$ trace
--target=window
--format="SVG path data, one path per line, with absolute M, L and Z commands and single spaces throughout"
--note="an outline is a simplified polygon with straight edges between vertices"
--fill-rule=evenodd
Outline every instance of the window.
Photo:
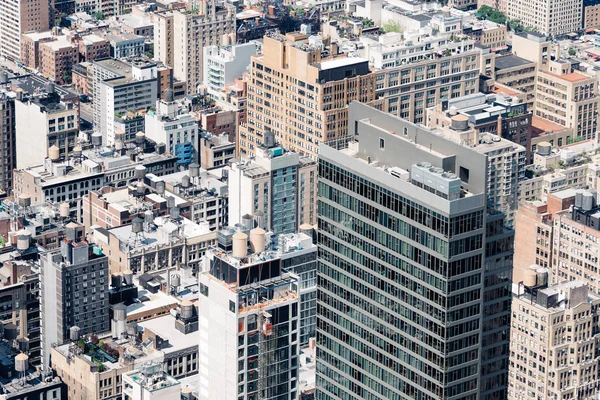
M 385 140 L 382 138 L 380 138 L 379 141 L 379 146 L 381 150 L 384 150 L 385 148 Z

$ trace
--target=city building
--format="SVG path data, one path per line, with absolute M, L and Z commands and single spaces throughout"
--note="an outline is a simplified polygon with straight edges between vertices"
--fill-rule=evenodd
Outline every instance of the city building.
M 525 99 L 529 111 L 533 112 L 535 103 L 536 67 L 536 63 L 530 60 L 511 55 L 506 55 L 494 59 L 492 67 L 489 72 L 485 72 L 486 75 L 491 77 L 495 81 L 517 91 L 521 92 L 526 96 Z
M 74 64 L 79 61 L 79 56 L 77 44 L 72 43 L 69 37 L 63 35 L 61 36 L 55 36 L 53 40 L 40 43 L 39 48 L 40 55 L 39 58 L 39 70 L 42 75 L 60 85 L 64 85 L 72 83 L 71 71 Z
M 69 213 L 77 214 L 77 220 L 82 221 L 82 198 L 90 191 L 98 190 L 107 185 L 118 187 L 127 185 L 137 181 L 135 172 L 142 170 L 159 176 L 176 172 L 176 158 L 168 154 L 159 154 L 153 151 L 144 152 L 136 148 L 128 150 L 126 154 L 122 151 L 117 152 L 113 149 L 99 147 L 96 149 L 86 150 L 67 159 L 62 159 L 53 160 L 47 157 L 42 164 L 23 169 L 17 169 L 13 171 L 13 187 L 14 195 L 19 197 L 24 195 L 30 197 L 31 204 L 41 204 L 47 202 L 58 204 L 66 203 Z
M 507 392 L 511 270 L 513 232 L 504 228 L 503 214 L 487 210 L 487 173 L 489 169 L 486 155 L 409 122 L 354 101 L 350 106 L 349 131 L 359 141 L 350 143 L 348 149 L 338 150 L 322 144 L 319 155 L 319 230 L 316 395 L 318 399 L 415 397 L 430 398 L 505 398 Z M 409 360 L 410 368 L 401 360 Z
M 201 130 L 218 135 L 226 134 L 229 141 L 236 142 L 238 128 L 243 121 L 240 116 L 241 110 L 235 105 L 219 101 L 216 105 L 205 108 L 203 106 L 198 110 L 191 113 L 196 116 L 197 121 Z
M 168 374 L 164 372 L 160 363 L 150 363 L 140 367 L 140 369 L 129 372 L 123 374 L 122 378 L 123 382 L 123 398 L 133 400 L 148 400 L 171 399 L 179 399 L 181 394 L 181 385 L 178 381 Z
M 96 241 L 103 251 L 108 254 L 110 272 L 115 273 L 131 270 L 135 274 L 142 274 L 154 271 L 160 271 L 180 265 L 185 265 L 195 271 L 199 271 L 198 266 L 206 250 L 216 243 L 217 231 L 211 231 L 207 223 L 197 224 L 184 217 L 175 217 L 176 213 L 171 207 L 171 214 L 167 217 L 158 217 L 147 220 L 139 218 L 133 219 L 131 224 L 108 229 L 96 228 L 94 236 Z M 158 195 L 154 195 L 155 200 L 168 201 Z M 141 232 L 136 231 L 141 228 Z
M 291 151 L 316 157 L 318 153 L 318 145 L 322 142 L 342 146 L 348 141 L 347 128 L 347 105 L 355 99 L 367 103 L 375 99 L 375 77 L 370 73 L 367 59 L 356 57 L 338 56 L 337 47 L 328 42 L 328 38 L 296 32 L 284 35 L 274 33 L 264 37 L 262 55 L 253 56 L 250 71 L 251 78 L 248 82 L 247 113 L 247 123 L 240 126 L 238 134 L 238 157 L 248 158 L 264 145 L 267 132 L 275 132 L 277 142 L 283 147 Z M 329 48 L 330 55 L 322 50 Z M 296 99 L 292 102 L 284 99 Z
M 264 226 L 276 236 L 281 234 L 297 232 L 299 226 L 305 223 L 312 225 L 316 223 L 317 212 L 316 206 L 317 168 L 315 161 L 306 156 L 301 156 L 297 153 L 285 150 L 281 147 L 273 145 L 274 139 L 272 133 L 267 133 L 265 140 L 267 145 L 256 149 L 256 156 L 253 160 L 232 162 L 228 173 L 229 193 L 229 225 L 239 224 L 246 215 L 254 216 L 261 212 L 264 217 Z
M 37 95 L 26 95 L 18 92 L 15 105 L 16 143 L 16 168 L 25 168 L 42 164 L 46 157 L 56 158 L 68 156 L 76 146 L 76 141 L 79 134 L 79 112 L 78 103 L 67 101 L 63 101 L 55 86 L 52 82 L 48 82 L 44 93 Z
M 67 237 L 63 241 L 60 248 L 48 252 L 41 257 L 40 297 L 41 301 L 42 335 L 42 357 L 45 368 L 50 366 L 51 348 L 69 341 L 72 327 L 77 327 L 80 334 L 91 334 L 110 330 L 108 297 L 106 293 L 108 289 L 108 265 L 107 258 L 98 247 L 89 244 L 78 235 L 77 224 L 71 222 L 67 229 Z
M 222 246 L 206 254 L 204 272 L 199 274 L 200 297 L 199 318 L 200 343 L 199 398 L 205 400 L 216 398 L 227 400 L 242 398 L 282 399 L 293 400 L 297 398 L 299 355 L 299 281 L 296 275 L 282 271 L 279 258 L 270 258 L 265 246 L 268 240 L 263 229 L 255 228 L 249 231 L 228 232 L 228 246 Z
M 480 45 L 487 47 L 495 51 L 505 48 L 506 46 L 507 27 L 503 24 L 499 24 L 488 20 L 475 20 L 463 24 L 462 32 L 476 41 Z
M 169 36 L 173 36 L 173 64 L 169 64 L 166 60 L 160 59 L 174 69 L 174 75 L 178 80 L 186 82 L 186 90 L 188 94 L 196 94 L 203 81 L 204 54 L 203 49 L 208 46 L 217 45 L 225 45 L 235 42 L 235 30 L 236 26 L 235 17 L 235 7 L 227 2 L 218 4 L 204 0 L 193 2 L 188 2 L 186 10 L 173 10 L 172 30 L 164 30 L 158 37 L 169 41 Z M 169 53 L 167 50 L 166 54 L 161 53 L 161 57 L 167 57 Z
M 88 96 L 89 99 L 93 98 L 93 63 L 89 62 L 82 62 L 77 64 L 73 65 L 72 70 L 72 81 L 75 92 L 81 95 Z
M 566 60 L 549 61 L 546 68 L 538 70 L 536 86 L 535 115 L 539 117 L 573 130 L 574 137 L 589 139 L 595 138 L 597 129 L 597 119 L 599 108 L 598 86 L 597 77 L 590 76 L 578 71 L 573 70 L 571 63 Z
M 525 104 L 512 104 L 512 97 L 509 102 L 493 97 L 498 104 L 486 102 L 487 96 L 483 94 L 475 94 L 451 100 L 447 103 L 451 106 L 445 111 L 434 112 L 428 117 L 430 126 L 437 126 L 431 131 L 439 134 L 450 141 L 468 146 L 474 151 L 487 156 L 487 203 L 490 208 L 505 213 L 505 221 L 508 226 L 513 226 L 515 214 L 517 210 L 519 198 L 519 182 L 525 179 L 526 148 L 511 140 L 523 138 L 527 139 L 527 130 L 521 132 L 520 127 L 526 128 L 532 116 L 525 113 Z M 503 119 L 504 115 L 508 120 L 505 126 Z M 516 114 L 509 117 L 509 113 Z
M 527 1 L 519 0 L 507 0 L 507 16 L 509 20 L 519 20 L 523 26 L 535 28 L 536 31 L 544 35 L 555 37 L 578 31 L 581 29 L 583 7 L 582 0 L 552 0 L 548 1 L 540 0 Z
M 600 26 L 600 3 L 594 0 L 583 0 L 583 23 L 582 28 L 585 30 L 595 28 Z
M 109 40 L 105 37 L 101 37 L 95 34 L 91 34 L 82 37 L 81 39 L 77 41 L 78 47 L 79 57 L 78 61 L 91 63 L 96 60 L 104 59 L 110 57 L 111 47 Z
M 115 144 L 115 118 L 130 110 L 142 110 L 155 106 L 158 96 L 157 89 L 157 68 L 156 64 L 148 61 L 136 59 L 129 61 L 110 59 L 94 61 L 94 127 L 96 131 L 102 134 L 103 143 L 110 145 Z
M 536 270 L 529 270 L 523 282 L 519 284 L 512 302 L 511 343 L 508 399 L 536 399 L 540 398 L 573 399 L 595 398 L 598 394 L 598 377 L 597 373 L 599 361 L 595 349 L 595 345 L 598 339 L 598 309 L 600 298 L 594 294 L 590 294 L 586 283 L 578 280 L 548 285 L 547 270 L 541 268 Z
M 168 152 L 178 157 L 178 164 L 185 166 L 193 162 L 199 162 L 199 128 L 194 117 L 188 113 L 186 108 L 182 107 L 181 103 L 174 100 L 172 90 L 168 89 L 171 93 L 167 95 L 166 100 L 157 100 L 155 108 L 146 113 L 145 118 L 145 133 L 148 138 L 156 142 L 165 144 Z
M 200 167 L 206 169 L 211 169 L 226 166 L 235 158 L 236 154 L 235 150 L 236 146 L 235 142 L 230 141 L 228 133 L 223 133 L 219 135 L 213 135 L 209 133 L 200 133 Z
M 238 44 L 230 46 L 206 46 L 203 50 L 203 71 L 204 75 L 203 82 L 208 88 L 209 92 L 218 92 L 224 89 L 224 87 L 233 84 L 236 78 L 240 77 L 249 68 L 251 57 L 257 55 L 258 44 L 253 41 L 248 43 Z
M 16 61 L 20 61 L 21 41 L 21 34 L 31 31 L 45 32 L 50 28 L 49 13 L 44 11 L 49 9 L 49 0 L 7 0 L 2 2 L 2 7 L 0 7 L 0 56 Z
M 3 134 L 0 141 L 0 174 L 0 190 L 9 193 L 12 187 L 12 171 L 16 166 L 16 138 L 15 101 L 13 93 L 0 88 L 0 130 Z
M 451 40 L 448 34 L 434 34 L 415 32 L 408 32 L 407 34 L 391 33 L 379 36 L 377 40 L 364 36 L 359 39 L 364 46 L 364 57 L 368 59 L 374 71 L 377 97 L 381 103 L 380 109 L 389 113 L 416 123 L 425 123 L 425 109 L 436 105 L 440 101 L 475 93 L 479 87 L 479 52 L 475 47 L 475 41 L 470 38 Z M 461 35 L 457 31 L 456 38 Z
M 145 108 L 140 110 L 129 110 L 125 112 L 118 113 L 114 118 L 114 131 L 116 140 L 120 140 L 124 143 L 134 141 L 138 133 L 146 131 L 145 119 L 147 111 Z
M 596 192 L 579 189 L 575 194 L 573 207 L 555 213 L 553 220 L 552 252 L 551 261 L 551 282 L 558 282 L 580 280 L 587 284 L 590 290 L 598 295 L 600 291 L 600 277 L 598 269 L 598 255 L 600 231 L 599 217 Z
M 110 56 L 116 59 L 134 57 L 143 55 L 145 47 L 145 37 L 140 36 L 123 31 L 112 31 L 105 36 L 110 43 Z
M 154 13 L 152 17 L 154 24 L 153 34 L 154 36 L 154 60 L 159 61 L 172 68 L 174 68 L 174 61 L 173 57 L 174 47 L 173 12 L 172 11 L 159 11 Z
M 39 45 L 47 41 L 52 41 L 57 31 L 54 29 L 50 31 L 35 32 L 29 32 L 21 34 L 20 47 L 21 45 L 20 60 L 26 68 L 38 69 L 40 64 L 40 58 Z
M 159 179 L 163 181 L 166 191 L 179 197 L 185 201 L 180 207 L 180 213 L 196 223 L 208 223 L 210 230 L 217 230 L 228 225 L 228 189 L 227 178 L 223 168 L 209 171 L 193 163 L 189 165 L 189 172 L 182 171 L 156 178 L 150 178 L 151 184 L 159 188 Z

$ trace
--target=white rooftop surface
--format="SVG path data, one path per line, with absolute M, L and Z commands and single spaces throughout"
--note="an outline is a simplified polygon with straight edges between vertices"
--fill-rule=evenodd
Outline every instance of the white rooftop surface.
M 367 60 L 362 58 L 356 57 L 344 57 L 338 59 L 321 62 L 320 67 L 321 70 L 325 70 L 330 69 L 351 65 L 367 61 Z
M 199 331 L 193 332 L 186 335 L 182 333 L 175 328 L 175 319 L 171 314 L 141 322 L 138 326 L 150 330 L 159 336 L 169 341 L 169 346 L 160 350 L 167 353 L 175 352 L 198 345 L 200 341 Z
M 100 37 L 100 36 L 94 34 L 90 34 L 83 37 L 82 40 L 85 42 L 91 43 L 95 43 L 104 42 L 105 40 L 105 39 Z
M 160 291 L 155 294 L 151 293 L 143 288 L 138 291 L 138 298 L 146 297 L 150 300 L 143 302 L 137 302 L 127 306 L 127 316 L 132 318 L 136 318 L 140 314 L 150 310 L 167 306 L 170 306 L 179 304 L 178 300 L 173 297 L 166 294 Z
M 302 391 L 309 390 L 316 387 L 316 364 L 315 351 L 307 347 L 301 349 L 300 359 L 299 378 L 299 390 Z M 311 359 L 309 363 L 307 363 L 308 356 Z
M 74 47 L 75 46 L 71 43 L 70 39 L 68 39 L 66 35 L 62 35 L 60 36 L 56 36 L 56 40 L 48 42 L 45 42 L 44 45 L 46 45 L 55 51 L 70 47 Z

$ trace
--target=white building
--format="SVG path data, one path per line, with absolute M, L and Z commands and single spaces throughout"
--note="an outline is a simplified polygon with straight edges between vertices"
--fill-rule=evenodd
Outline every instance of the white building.
M 120 32 L 112 32 L 105 37 L 110 41 L 111 49 L 111 56 L 118 59 L 119 58 L 140 56 L 144 53 L 145 45 L 145 37 L 122 31 Z
M 508 20 L 519 19 L 523 26 L 536 28 L 536 31 L 544 35 L 557 36 L 581 30 L 582 24 L 582 18 L 583 4 L 582 0 L 508 0 L 507 8 Z
M 188 113 L 176 102 L 171 97 L 170 101 L 160 99 L 156 103 L 156 110 L 150 111 L 145 115 L 145 122 L 146 136 L 157 143 L 162 143 L 166 144 L 168 152 L 178 157 L 178 164 L 187 164 L 198 161 L 199 132 L 199 128 L 195 118 Z
M 216 249 L 205 257 L 205 271 L 199 275 L 200 297 L 199 304 L 200 359 L 199 399 L 204 400 L 231 400 L 259 398 L 297 400 L 299 353 L 299 284 L 297 275 L 280 272 L 279 260 L 271 260 L 265 251 L 265 231 L 257 227 L 250 232 L 252 255 L 248 255 L 248 234 L 239 231 L 228 238 L 233 241 L 233 250 Z
M 94 130 L 102 134 L 104 144 L 113 145 L 115 140 L 115 118 L 130 110 L 144 110 L 154 106 L 157 98 L 157 65 L 151 62 L 141 61 L 128 62 L 112 59 L 94 61 Z
M 180 382 L 163 371 L 162 363 L 157 363 L 150 362 L 142 365 L 139 369 L 122 374 L 123 384 L 122 400 L 166 400 L 179 399 L 181 394 L 181 386 Z
M 226 86 L 233 84 L 236 78 L 241 77 L 248 67 L 250 63 L 250 58 L 257 54 L 257 49 L 258 45 L 253 42 L 240 44 L 229 46 L 208 46 L 203 49 L 204 54 L 203 61 L 204 84 L 208 87 L 209 91 L 215 92 L 219 92 Z

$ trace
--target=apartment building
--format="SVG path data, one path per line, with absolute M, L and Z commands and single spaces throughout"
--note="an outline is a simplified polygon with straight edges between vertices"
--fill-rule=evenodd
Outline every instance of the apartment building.
M 35 32 L 30 32 L 22 34 L 20 43 L 21 49 L 20 56 L 20 60 L 27 68 L 38 69 L 40 64 L 40 58 L 39 45 L 45 42 L 54 40 L 56 30 L 51 31 Z
M 96 131 L 102 134 L 103 143 L 110 145 L 115 144 L 115 117 L 130 110 L 144 110 L 154 106 L 158 97 L 157 88 L 157 65 L 152 62 L 140 59 L 126 60 L 105 59 L 94 61 L 94 127 Z
M 519 198 L 519 182 L 525 179 L 525 166 L 527 159 L 527 149 L 513 140 L 522 137 L 527 138 L 527 133 L 519 132 L 519 123 L 525 122 L 523 127 L 527 127 L 530 115 L 525 114 L 525 119 L 518 115 L 515 120 L 511 121 L 507 124 L 508 129 L 504 130 L 502 117 L 505 116 L 510 120 L 516 117 L 509 118 L 504 107 L 512 108 L 513 104 L 487 104 L 485 94 L 475 94 L 449 101 L 450 108 L 446 111 L 432 112 L 428 119 L 429 127 L 435 127 L 432 131 L 441 135 L 450 141 L 470 146 L 472 150 L 487 156 L 487 192 L 488 196 L 487 203 L 490 208 L 505 213 L 505 223 L 509 226 L 513 226 Z M 524 110 L 524 104 L 514 104 L 512 111 L 516 114 Z
M 321 142 L 343 147 L 348 140 L 347 129 L 347 106 L 351 101 L 356 100 L 368 103 L 375 99 L 375 80 L 369 69 L 367 60 L 356 57 L 337 56 L 337 52 L 327 38 L 295 32 L 282 35 L 275 33 L 265 37 L 263 44 L 263 54 L 253 57 L 247 89 L 247 123 L 239 127 L 238 138 L 238 157 L 247 158 L 256 153 L 257 149 L 265 143 L 266 132 L 275 132 L 277 143 L 291 151 L 308 155 L 316 159 L 318 152 L 318 146 Z M 330 48 L 331 56 L 323 51 L 323 46 Z
M 204 54 L 203 59 L 204 64 L 203 69 L 204 76 L 203 82 L 211 92 L 219 92 L 228 86 L 234 83 L 236 78 L 241 77 L 243 73 L 247 70 L 250 64 L 251 57 L 257 55 L 258 45 L 259 44 L 252 42 L 228 46 L 208 46 L 203 49 Z
M 513 282 L 517 284 L 525 279 L 525 275 L 531 265 L 536 265 L 542 268 L 551 269 L 553 253 L 553 237 L 554 233 L 553 220 L 556 213 L 566 210 L 575 203 L 575 190 L 567 189 L 550 194 L 545 201 L 536 200 L 530 201 L 522 201 L 517 212 L 515 228 L 515 250 L 514 259 Z
M 117 59 L 122 58 L 136 57 L 143 55 L 145 48 L 145 37 L 140 36 L 123 31 L 112 31 L 106 35 L 106 39 L 110 42 L 111 52 L 110 56 Z
M 51 250 L 41 258 L 41 284 L 40 288 L 42 327 L 42 356 L 45 368 L 50 365 L 50 355 L 52 347 L 69 341 L 71 328 L 77 326 L 81 334 L 89 334 L 108 331 L 110 327 L 109 318 L 109 300 L 105 293 L 108 289 L 108 263 L 106 255 L 103 255 L 99 248 L 88 243 L 78 236 L 77 225 L 71 222 L 67 229 L 67 237 L 62 241 L 60 249 Z M 61 281 L 61 285 L 56 284 Z
M 598 257 L 600 237 L 600 227 L 596 192 L 580 189 L 575 194 L 574 205 L 571 210 L 567 209 L 556 213 L 553 221 L 554 227 L 552 262 L 551 268 L 552 274 L 552 282 L 580 280 L 587 284 L 592 292 L 600 295 L 600 273 L 598 269 Z
M 600 26 L 600 5 L 595 1 L 588 1 L 590 2 L 584 0 L 583 15 L 583 24 L 582 28 L 585 30 L 593 28 Z M 587 2 L 590 5 L 586 5 Z
M 278 146 L 273 145 L 258 148 L 254 160 L 233 162 L 230 167 L 228 175 L 229 189 L 229 221 L 230 225 L 242 222 L 246 215 L 253 216 L 261 213 L 265 219 L 264 227 L 276 235 L 296 232 L 299 226 L 305 223 L 315 225 L 317 216 L 316 203 L 317 165 L 311 158 L 297 153 L 285 150 Z
M 0 56 L 8 58 L 14 61 L 19 61 L 21 52 L 21 34 L 32 31 L 42 32 L 50 29 L 50 23 L 49 19 L 50 11 L 50 5 L 48 0 L 3 0 L 0 4 Z
M 78 42 L 77 40 L 79 55 L 79 60 L 77 61 L 89 62 L 110 57 L 110 43 L 107 39 L 94 34 L 83 36 Z
M 436 105 L 440 101 L 475 93 L 479 90 L 479 51 L 475 49 L 475 43 L 473 39 L 460 40 L 450 40 L 449 35 L 429 35 L 409 32 L 408 34 L 389 33 L 381 36 L 376 40 L 366 37 L 360 39 L 365 48 L 364 53 L 374 70 L 377 97 L 381 102 L 380 109 L 415 123 L 425 123 L 425 109 Z
M 522 92 L 525 96 L 525 102 L 529 111 L 533 112 L 535 103 L 536 68 L 536 63 L 530 60 L 511 55 L 496 57 L 493 61 L 493 66 L 485 74 L 499 83 L 517 91 Z
M 509 20 L 519 19 L 522 25 L 535 28 L 536 31 L 542 34 L 554 37 L 581 30 L 583 5 L 582 0 L 507 0 L 507 15 Z
M 572 69 L 572 65 L 567 61 L 548 61 L 547 69 L 538 70 L 536 86 L 535 115 L 542 118 L 573 130 L 574 136 L 586 139 L 596 138 L 598 112 L 600 99 L 598 95 L 598 85 L 597 78 Z
M 219 4 L 205 0 L 194 2 L 189 2 L 186 10 L 175 10 L 173 14 L 172 31 L 166 31 L 165 35 L 173 35 L 173 63 L 174 75 L 178 80 L 186 82 L 188 94 L 196 94 L 203 81 L 204 56 L 203 49 L 208 46 L 230 44 L 235 41 L 236 15 L 235 7 L 226 2 Z
M 506 25 L 496 23 L 486 20 L 477 20 L 464 23 L 462 29 L 463 33 L 476 41 L 476 43 L 494 50 L 499 50 L 506 47 L 506 43 L 507 29 Z
M 513 34 L 512 45 L 513 54 L 518 57 L 534 62 L 539 70 L 546 68 L 547 64 L 550 59 L 551 49 L 551 42 L 547 36 L 545 35 L 534 32 L 527 33 L 517 33 Z
M 319 163 L 319 288 L 317 302 L 317 358 L 316 397 L 322 399 L 353 398 L 390 398 L 406 396 L 429 398 L 506 398 L 511 275 L 513 231 L 505 229 L 502 213 L 487 213 L 487 157 L 465 145 L 455 143 L 417 125 L 359 103 L 350 104 L 350 132 L 360 140 L 341 151 L 322 144 Z M 395 353 L 414 361 L 411 369 L 404 368 Z M 413 234 L 419 230 L 428 232 L 429 238 Z M 397 274 L 409 279 L 401 285 Z M 457 321 L 445 329 L 444 321 Z M 471 307 L 473 300 L 482 307 Z M 376 280 L 371 271 L 378 271 Z M 422 286 L 430 289 L 413 289 Z
M 64 35 L 62 36 L 56 36 L 55 40 L 44 42 L 39 45 L 40 57 L 40 62 L 39 69 L 41 74 L 47 78 L 52 80 L 58 84 L 63 85 L 72 83 L 72 68 L 79 60 L 78 45 L 71 42 L 71 39 Z
M 171 89 L 171 94 L 167 96 L 166 100 L 157 100 L 155 109 L 148 111 L 145 116 L 145 132 L 147 137 L 157 143 L 165 143 L 168 152 L 178 157 L 178 164 L 184 166 L 199 161 L 199 128 L 194 117 L 188 113 L 186 108 L 182 107 L 181 103 L 174 101 Z
M 200 379 L 199 399 L 206 400 L 217 398 L 227 400 L 236 400 L 240 398 L 284 399 L 289 400 L 297 399 L 300 314 L 299 276 L 281 270 L 280 256 L 273 254 L 273 259 L 264 257 L 266 239 L 264 229 L 254 228 L 248 234 L 238 230 L 231 238 L 232 250 L 221 248 L 215 249 L 206 255 L 204 272 L 199 274 L 200 300 L 204 306 L 199 309 L 200 320 L 206 322 L 200 324 Z
M 68 101 L 63 101 L 56 91 L 53 83 L 48 82 L 46 93 L 40 95 L 23 97 L 15 102 L 16 142 L 16 168 L 24 168 L 42 164 L 46 157 L 64 157 L 71 153 L 76 145 L 76 140 L 79 134 L 79 115 L 78 104 Z M 56 155 L 50 149 L 56 150 Z
M 9 91 L 0 89 L 0 179 L 0 190 L 9 193 L 12 187 L 12 171 L 16 166 L 16 119 L 15 100 L 13 96 Z
M 220 135 L 214 135 L 207 133 L 200 135 L 200 166 L 205 169 L 209 169 L 221 167 L 228 165 L 230 161 L 234 159 L 236 155 L 236 146 L 235 142 L 231 142 L 226 132 Z
M 547 280 L 547 269 L 530 270 L 512 301 L 511 343 L 508 400 L 521 400 L 545 398 L 564 399 L 591 399 L 598 396 L 598 371 L 600 361 L 596 352 L 596 344 L 598 340 L 598 309 L 600 298 L 596 295 L 590 293 L 586 283 L 578 280 L 548 285 Z
M 173 11 L 161 11 L 153 14 L 152 17 L 154 25 L 153 33 L 154 37 L 154 60 L 159 61 L 172 68 L 174 67 L 174 63 L 173 54 L 174 48 Z

